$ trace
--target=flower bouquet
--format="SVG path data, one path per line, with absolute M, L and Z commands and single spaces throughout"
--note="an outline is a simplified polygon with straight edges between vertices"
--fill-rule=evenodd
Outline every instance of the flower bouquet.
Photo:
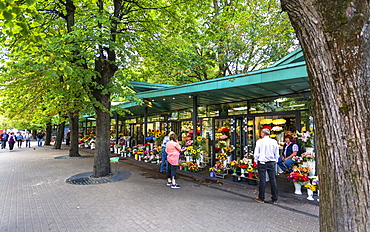
M 302 157 L 304 162 L 315 161 L 315 154 L 310 152 L 306 152 L 302 154 Z
M 197 163 L 192 163 L 187 167 L 189 167 L 189 171 L 194 172 L 198 172 L 200 169 Z
M 217 157 L 216 158 L 216 159 L 221 160 L 227 160 L 227 154 L 225 153 L 218 153 Z
M 220 174 L 222 174 L 226 172 L 226 167 L 220 162 L 218 162 L 215 164 L 216 165 L 210 168 L 210 172 L 214 172 Z
M 237 175 L 237 169 L 239 166 L 239 162 L 236 160 L 232 160 L 230 163 L 230 165 L 233 171 L 233 175 Z
M 298 172 L 292 172 L 288 177 L 287 175 L 287 179 L 290 181 L 294 183 L 299 183 L 297 184 L 303 185 L 307 184 L 310 180 L 306 174 Z
M 299 172 L 307 174 L 311 171 L 310 167 L 304 166 L 297 166 L 293 167 L 293 172 Z
M 254 154 L 251 152 L 248 153 L 243 156 L 248 159 L 254 159 Z
M 295 156 L 291 159 L 297 163 L 293 164 L 296 165 L 301 166 L 299 165 L 303 164 L 303 158 L 299 156 Z
M 301 133 L 297 131 L 296 133 L 299 145 L 301 145 L 303 147 L 313 147 L 314 143 L 314 133 L 312 132 L 307 132 Z

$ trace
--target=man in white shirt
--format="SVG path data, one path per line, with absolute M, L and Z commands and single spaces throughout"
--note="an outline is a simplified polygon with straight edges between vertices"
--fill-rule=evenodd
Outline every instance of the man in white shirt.
M 264 203 L 265 198 L 266 176 L 267 171 L 270 181 L 271 190 L 272 198 L 272 203 L 277 205 L 278 197 L 278 190 L 276 180 L 276 164 L 278 160 L 279 156 L 279 147 L 277 141 L 269 137 L 271 131 L 267 129 L 261 129 L 261 136 L 263 138 L 257 141 L 254 153 L 255 158 L 258 164 L 258 173 L 260 181 L 259 182 L 259 193 L 258 197 L 254 199 L 256 201 L 260 203 Z

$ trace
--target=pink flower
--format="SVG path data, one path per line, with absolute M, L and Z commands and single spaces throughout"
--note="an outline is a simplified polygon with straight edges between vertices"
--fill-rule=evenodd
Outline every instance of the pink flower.
M 218 138 L 223 139 L 227 139 L 229 137 L 226 135 L 222 135 Z

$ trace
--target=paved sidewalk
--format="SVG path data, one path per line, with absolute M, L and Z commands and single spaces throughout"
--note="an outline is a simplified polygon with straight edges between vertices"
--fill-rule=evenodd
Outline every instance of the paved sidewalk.
M 171 189 L 167 186 L 164 174 L 157 171 L 155 166 L 132 160 L 120 160 L 120 173 L 127 178 L 123 180 L 111 183 L 92 185 L 75 185 L 66 183 L 66 179 L 75 175 L 92 171 L 93 159 L 90 151 L 81 148 L 81 154 L 85 154 L 88 158 L 62 159 L 54 159 L 58 157 L 68 155 L 68 148 L 64 147 L 60 150 L 54 150 L 49 146 L 16 149 L 12 152 L 0 149 L 0 232 L 7 231 L 162 231 L 319 231 L 318 222 L 318 206 L 289 196 L 281 196 L 278 205 L 256 203 L 253 199 L 257 193 L 254 187 L 240 186 L 224 181 L 222 183 L 192 176 L 179 175 L 178 183 L 182 185 L 180 189 Z

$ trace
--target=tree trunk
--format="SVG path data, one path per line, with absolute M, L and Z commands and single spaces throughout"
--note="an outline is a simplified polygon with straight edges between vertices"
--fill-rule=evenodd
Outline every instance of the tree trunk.
M 106 176 L 110 174 L 110 159 L 109 161 L 110 155 L 110 113 L 98 108 L 96 111 L 96 144 L 94 156 L 93 177 L 101 177 Z
M 70 134 L 70 138 L 69 153 L 69 157 L 77 157 L 82 156 L 79 154 L 78 143 L 78 137 L 79 131 L 78 121 L 79 117 L 78 116 L 78 112 L 73 112 L 75 113 L 69 113 L 68 118 L 69 116 Z
M 52 128 L 52 124 L 50 123 L 48 123 L 46 129 L 45 140 L 45 144 L 43 145 L 51 145 L 51 140 Z
M 370 227 L 368 210 L 370 197 L 369 175 L 370 171 L 369 159 L 370 151 L 370 106 L 369 99 L 370 79 L 369 75 L 370 67 L 370 50 L 369 46 L 370 30 L 368 21 L 370 17 L 368 1 L 363 0 L 347 1 L 336 1 L 308 0 L 303 1 L 281 0 L 283 9 L 287 12 L 300 40 L 305 56 L 313 100 L 318 160 L 320 199 L 320 231 L 368 231 Z
M 102 177 L 110 174 L 110 131 L 110 85 L 111 80 L 118 68 L 115 63 L 116 57 L 115 50 L 104 44 L 99 44 L 99 54 L 96 59 L 95 64 L 95 69 L 100 75 L 93 80 L 97 83 L 98 88 L 94 87 L 92 89 L 93 96 L 101 105 L 95 106 L 96 114 L 96 145 L 94 158 L 93 177 Z M 117 25 L 117 19 L 122 9 L 122 1 L 118 0 L 114 0 L 114 16 L 110 27 L 111 39 L 112 43 L 116 41 Z M 100 0 L 97 2 L 100 12 L 104 12 L 104 1 Z M 98 23 L 98 27 L 103 27 L 102 23 Z
M 64 137 L 64 132 L 65 124 L 64 122 L 60 124 L 59 123 L 58 128 L 56 138 L 55 140 L 53 149 L 61 149 L 61 145 Z

